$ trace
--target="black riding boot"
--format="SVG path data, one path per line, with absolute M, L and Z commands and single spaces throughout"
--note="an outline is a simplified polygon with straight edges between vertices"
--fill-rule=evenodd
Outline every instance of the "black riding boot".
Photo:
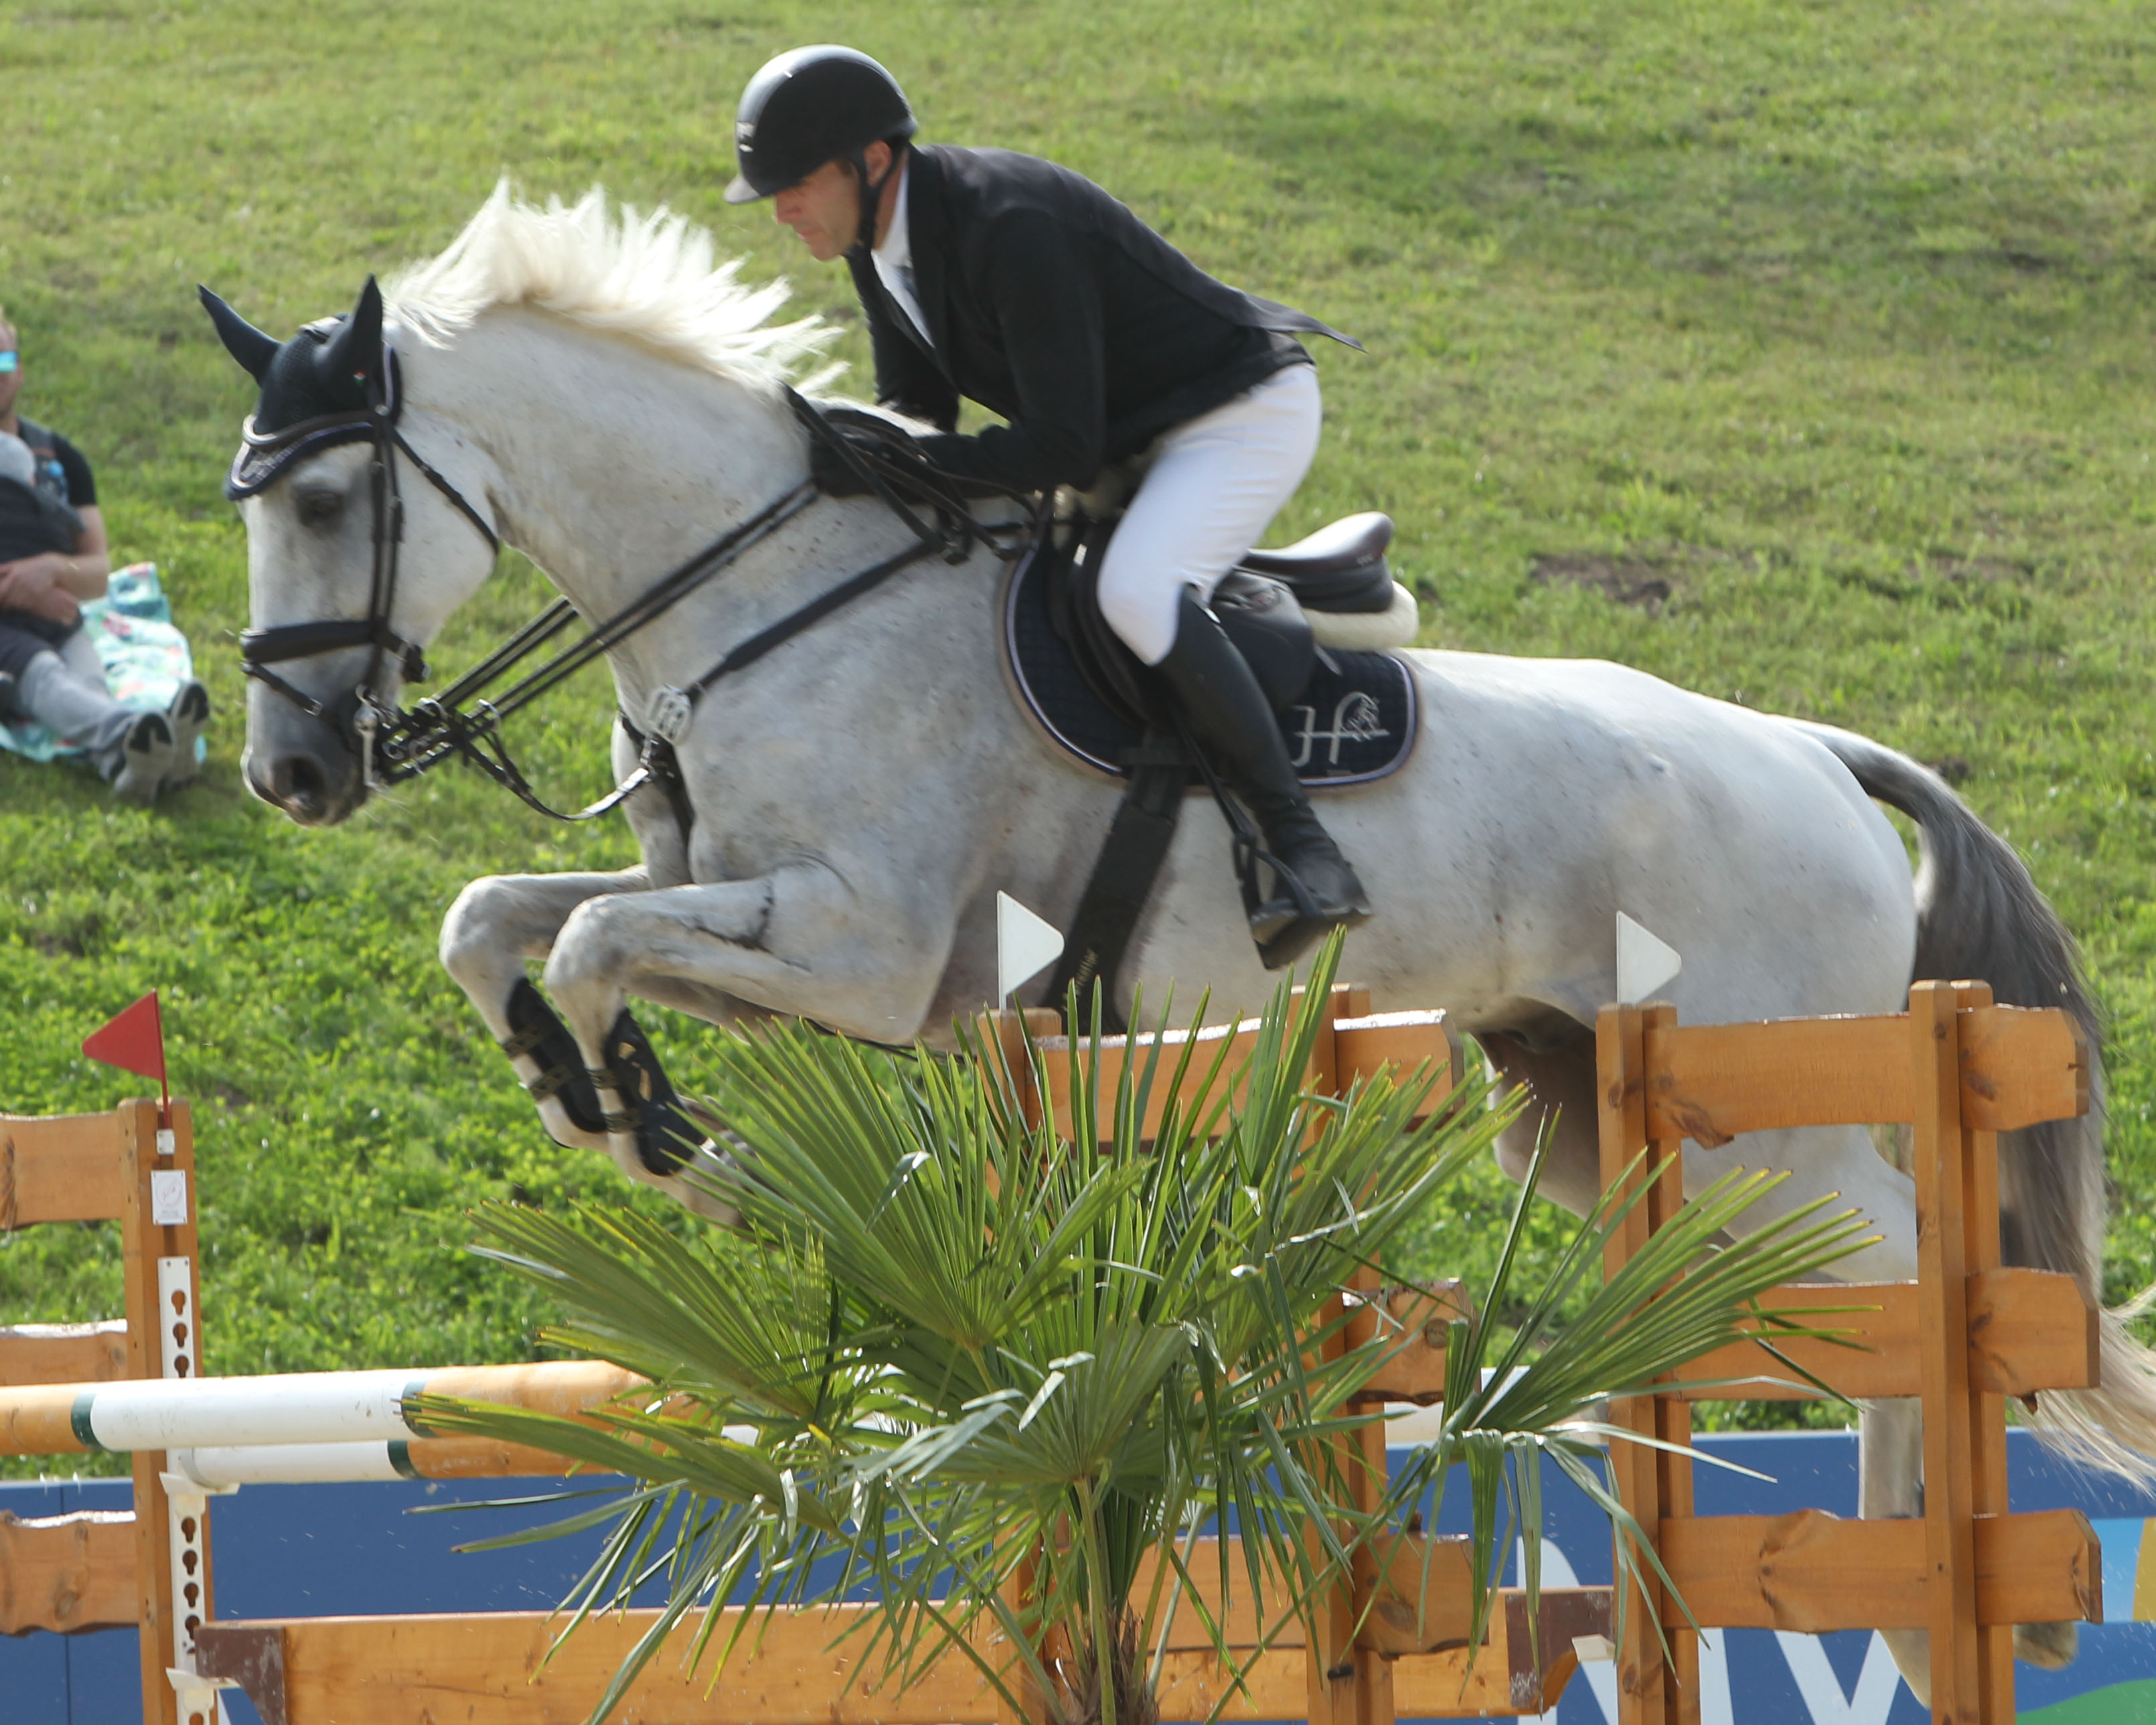
M 1372 911 L 1355 872 L 1318 820 L 1286 755 L 1275 714 L 1249 667 L 1210 611 L 1185 590 L 1174 645 L 1156 668 L 1174 692 L 1183 717 L 1200 748 L 1255 816 L 1276 869 L 1273 895 L 1250 912 L 1250 927 L 1265 965 L 1274 969 L 1293 963 L 1312 943 L 1335 927 L 1352 927 L 1367 919 Z

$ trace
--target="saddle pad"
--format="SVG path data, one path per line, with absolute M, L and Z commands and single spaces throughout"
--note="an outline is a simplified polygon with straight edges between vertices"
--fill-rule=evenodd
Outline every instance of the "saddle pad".
M 1373 782 L 1395 772 L 1412 751 L 1419 721 L 1416 686 L 1409 666 L 1392 654 L 1322 650 L 1302 697 L 1281 714 L 1281 727 L 1291 760 L 1307 787 L 1340 787 Z M 1048 569 L 1053 559 L 1037 549 L 1019 564 L 1009 581 L 1004 603 L 1004 647 L 1022 704 L 1051 738 L 1081 761 L 1122 778 L 1126 754 L 1142 740 L 1139 726 L 1109 706 L 1096 692 L 1054 624 L 1048 597 Z

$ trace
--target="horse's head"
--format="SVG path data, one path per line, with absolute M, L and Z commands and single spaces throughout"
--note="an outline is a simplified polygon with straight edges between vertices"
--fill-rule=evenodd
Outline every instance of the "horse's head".
M 424 675 L 423 650 L 449 614 L 492 570 L 495 542 L 483 497 L 454 477 L 470 459 L 461 440 L 417 427 L 405 401 L 401 364 L 385 336 L 382 296 L 371 276 L 350 315 L 310 325 L 283 343 L 252 326 L 206 288 L 202 299 L 229 352 L 260 388 L 225 490 L 239 505 L 249 536 L 251 627 L 242 641 L 251 688 L 244 771 L 251 790 L 303 824 L 333 824 L 351 815 L 368 794 L 367 726 L 373 712 L 393 709 L 403 685 Z

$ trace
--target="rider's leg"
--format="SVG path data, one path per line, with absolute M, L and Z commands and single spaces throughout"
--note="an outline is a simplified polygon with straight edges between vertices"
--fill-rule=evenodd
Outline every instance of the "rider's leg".
M 1322 412 L 1314 367 L 1297 365 L 1164 437 L 1110 545 L 1097 585 L 1101 611 L 1113 629 L 1170 685 L 1197 740 L 1255 816 L 1281 870 L 1273 896 L 1252 913 L 1252 928 L 1269 964 L 1286 964 L 1329 927 L 1363 920 L 1369 908 L 1356 875 L 1317 820 L 1288 760 L 1274 715 L 1248 667 L 1202 601 L 1255 542 L 1306 471 L 1317 448 Z

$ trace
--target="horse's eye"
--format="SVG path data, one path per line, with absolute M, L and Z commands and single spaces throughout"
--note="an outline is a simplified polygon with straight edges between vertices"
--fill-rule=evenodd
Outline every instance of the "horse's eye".
M 343 511 L 344 500 L 340 493 L 327 490 L 313 490 L 301 493 L 297 501 L 297 515 L 302 524 L 312 526 L 320 526 L 335 521 Z

